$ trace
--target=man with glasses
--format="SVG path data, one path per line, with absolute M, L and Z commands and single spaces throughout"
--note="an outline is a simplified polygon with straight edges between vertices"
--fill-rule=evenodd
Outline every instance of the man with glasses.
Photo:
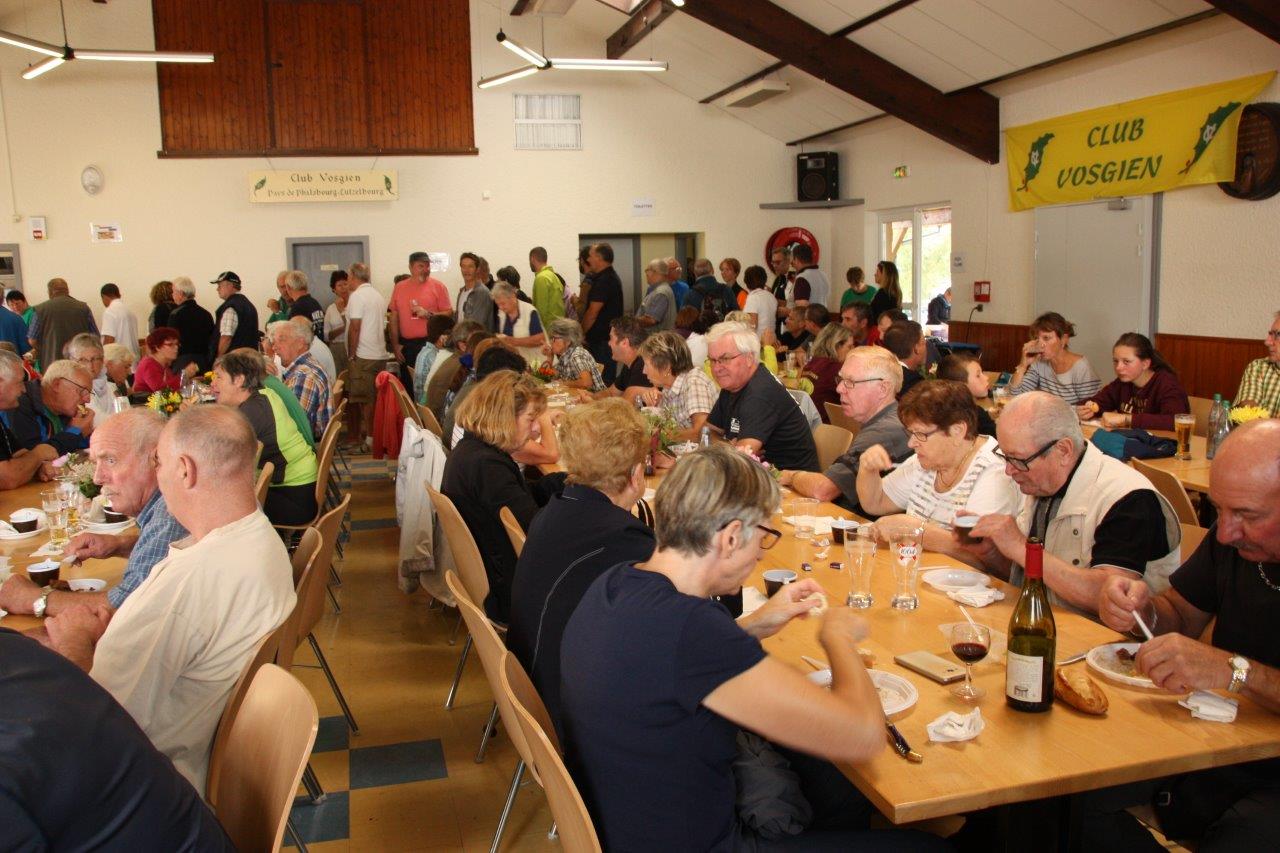
M 1280 417 L 1280 311 L 1274 315 L 1272 325 L 1263 340 L 1268 352 L 1267 357 L 1254 360 L 1247 365 L 1243 373 L 1236 397 L 1235 406 L 1258 406 L 1269 410 L 1270 418 Z
M 785 388 L 759 362 L 760 342 L 753 329 L 741 323 L 725 322 L 713 326 L 707 335 L 708 353 L 714 377 L 721 390 L 707 422 L 740 450 L 748 451 L 781 470 L 800 470 L 814 472 L 818 470 L 817 451 L 809 425 L 798 405 Z
M 89 404 L 95 415 L 95 421 L 99 426 L 107 418 L 115 414 L 115 391 L 105 369 L 104 348 L 99 338 L 93 334 L 83 333 L 74 337 L 67 347 L 69 358 L 87 370 L 93 376 L 91 397 Z
M 1155 594 L 1169 588 L 1168 576 L 1178 567 L 1181 530 L 1174 510 L 1144 476 L 1085 441 L 1075 411 L 1063 399 L 1044 392 L 1032 392 L 1013 398 L 996 422 L 1000 448 L 995 454 L 1005 461 L 1005 470 L 1025 496 L 1017 519 L 1009 515 L 984 515 L 970 533 L 978 542 L 960 547 L 977 557 L 994 574 L 1020 586 L 1027 537 L 1033 535 L 1045 542 L 1044 577 L 1056 604 L 1096 617 L 1100 591 L 1112 575 L 1143 579 Z
M 895 463 L 912 455 L 907 435 L 899 419 L 896 398 L 901 382 L 902 373 L 894 356 L 885 348 L 864 346 L 853 349 L 846 358 L 839 374 L 838 390 L 843 413 L 862 425 L 849 449 L 822 473 L 783 470 L 780 482 L 800 495 L 835 502 L 865 516 L 858 499 L 856 482 L 861 454 L 872 446 L 881 445 Z
M 61 359 L 50 364 L 39 382 L 33 380 L 26 383 L 26 389 L 14 411 L 0 413 L 0 420 L 5 420 L 22 448 L 32 449 L 41 444 L 51 445 L 60 454 L 87 449 L 94 424 L 94 412 L 88 405 L 92 398 L 93 377 L 83 365 L 69 359 Z

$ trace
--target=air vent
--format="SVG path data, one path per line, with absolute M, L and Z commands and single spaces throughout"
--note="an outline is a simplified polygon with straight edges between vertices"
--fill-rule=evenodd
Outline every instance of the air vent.
M 781 81 L 764 79 L 756 81 L 735 90 L 727 96 L 724 103 L 726 107 L 736 107 L 743 108 L 750 107 L 777 96 L 788 92 L 790 88 L 788 83 Z
M 582 146 L 580 95 L 532 94 L 514 94 L 515 146 L 516 150 L 580 150 Z

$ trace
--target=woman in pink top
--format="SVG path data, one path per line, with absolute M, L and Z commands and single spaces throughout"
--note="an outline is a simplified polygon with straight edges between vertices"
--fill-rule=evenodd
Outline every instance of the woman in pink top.
M 184 376 L 193 375 L 198 368 L 191 362 L 181 374 L 170 369 L 178 354 L 179 340 L 179 331 L 170 327 L 158 327 L 144 339 L 149 353 L 141 359 L 136 367 L 134 376 L 133 393 L 148 393 L 163 389 L 180 390 Z

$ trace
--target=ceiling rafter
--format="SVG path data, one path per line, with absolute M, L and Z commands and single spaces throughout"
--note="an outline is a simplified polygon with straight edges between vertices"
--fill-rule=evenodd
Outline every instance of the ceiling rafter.
M 1214 7 L 1276 42 L 1280 42 L 1280 6 L 1273 0 L 1206 0 Z
M 509 13 L 511 16 L 518 16 L 523 14 L 532 4 L 532 0 L 515 0 L 514 4 Z
M 647 36 L 675 11 L 675 6 L 666 0 L 648 0 L 633 12 L 627 21 L 606 40 L 606 56 L 610 59 L 620 59 L 632 48 Z
M 999 162 L 999 99 L 980 89 L 969 89 L 948 95 L 843 36 L 832 36 L 767 0 L 696 0 L 685 5 L 683 12 L 757 49 L 767 53 L 986 162 Z

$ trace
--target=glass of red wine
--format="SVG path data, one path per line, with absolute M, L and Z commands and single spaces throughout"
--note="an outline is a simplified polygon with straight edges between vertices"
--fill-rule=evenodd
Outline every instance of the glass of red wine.
M 966 676 L 964 684 L 952 689 L 953 694 L 965 701 L 976 701 L 985 695 L 985 690 L 972 684 L 972 665 L 982 660 L 987 656 L 991 641 L 990 630 L 988 626 L 965 622 L 952 625 L 950 639 L 952 652 L 966 666 Z

